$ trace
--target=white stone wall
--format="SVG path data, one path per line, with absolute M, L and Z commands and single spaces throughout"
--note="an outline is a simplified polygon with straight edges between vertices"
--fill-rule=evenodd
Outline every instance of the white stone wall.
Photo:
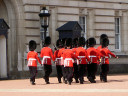
M 110 49 L 113 50 L 115 49 L 115 38 L 115 17 L 118 16 L 122 16 L 123 12 L 124 14 L 123 10 L 127 10 L 128 9 L 126 0 L 103 0 L 91 0 L 87 1 L 81 0 L 38 0 L 34 1 L 28 0 L 23 0 L 24 8 L 25 12 L 26 26 L 26 30 L 33 30 L 30 28 L 32 28 L 38 32 L 38 28 L 40 25 L 38 21 L 39 20 L 38 15 L 40 9 L 40 5 L 43 4 L 45 4 L 50 11 L 52 12 L 50 22 L 52 22 L 52 24 L 50 26 L 50 36 L 54 38 L 52 38 L 52 44 L 53 42 L 54 44 L 58 37 L 58 34 L 59 33 L 54 30 L 59 27 L 69 21 L 79 21 L 79 17 L 82 13 L 83 14 L 86 16 L 87 16 L 87 36 L 88 38 L 94 36 L 92 37 L 96 37 L 97 43 L 98 45 L 99 43 L 99 36 L 103 33 L 107 34 L 109 37 L 111 41 L 110 45 Z M 127 28 L 124 26 L 127 26 L 127 16 L 123 16 L 123 20 L 125 21 L 122 26 L 121 33 L 121 37 L 125 37 L 124 36 L 125 33 L 126 35 Z M 126 51 L 127 49 L 127 45 L 124 39 L 125 38 L 122 38 L 121 41 L 122 46 L 122 51 Z M 80 9 L 85 10 L 85 11 L 81 13 Z M 120 11 L 118 13 L 118 15 L 116 11 Z M 56 17 L 52 16 L 55 15 Z M 57 34 L 57 35 L 53 35 L 56 34 Z M 29 38 L 31 37 L 26 37 Z M 39 44 L 39 39 L 38 42 Z
M 11 21 L 14 22 L 16 26 L 12 26 L 12 27 L 16 27 L 12 29 L 13 34 L 16 33 L 16 39 L 10 41 L 14 41 L 16 40 L 18 42 L 13 42 L 19 45 L 15 47 L 18 49 L 17 51 L 13 50 L 16 53 L 18 53 L 18 62 L 19 70 L 23 70 L 24 68 L 26 71 L 26 54 L 28 51 L 28 42 L 33 39 L 37 42 L 37 52 L 40 52 L 41 48 L 40 29 L 40 24 L 39 19 L 40 19 L 38 15 L 41 9 L 40 5 L 45 4 L 47 9 L 49 9 L 51 13 L 50 20 L 49 34 L 52 38 L 52 44 L 55 44 L 57 39 L 59 38 L 59 33 L 55 30 L 62 25 L 69 21 L 79 21 L 79 16 L 87 16 L 87 38 L 91 37 L 95 37 L 97 41 L 97 47 L 99 44 L 99 36 L 103 33 L 107 34 L 109 36 L 110 42 L 110 47 L 109 45 L 110 50 L 115 51 L 115 17 L 121 17 L 121 52 L 117 53 L 120 54 L 128 55 L 128 44 L 127 40 L 128 36 L 128 10 L 128 1 L 126 0 L 90 0 L 86 1 L 82 0 L 11 0 L 14 5 L 16 21 Z M 15 58 L 11 58 L 11 60 L 13 59 Z

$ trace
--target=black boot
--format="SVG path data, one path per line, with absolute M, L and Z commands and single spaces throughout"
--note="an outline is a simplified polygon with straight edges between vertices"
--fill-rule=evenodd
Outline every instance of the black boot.
M 71 85 L 71 81 L 68 81 L 68 84 Z
M 107 77 L 105 77 L 107 76 L 103 77 L 103 82 L 107 82 Z
M 61 78 L 58 78 L 58 82 L 61 83 L 62 83 L 61 80 Z
M 64 83 L 67 84 L 67 79 L 65 77 Z
M 78 79 L 76 79 L 76 83 L 79 83 Z
M 89 77 L 89 81 L 92 83 L 96 83 L 96 81 L 91 77 Z
M 100 74 L 100 81 L 103 81 L 103 78 Z

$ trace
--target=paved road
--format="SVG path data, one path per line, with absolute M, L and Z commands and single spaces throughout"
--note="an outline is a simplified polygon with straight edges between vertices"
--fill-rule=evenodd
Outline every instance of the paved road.
M 60 85 L 57 81 L 57 78 L 53 77 L 50 78 L 50 80 L 51 84 L 45 84 L 44 80 L 41 78 L 36 79 L 36 85 L 31 85 L 29 81 L 29 79 L 15 80 L 4 80 L 0 81 L 0 96 L 128 96 L 128 75 L 114 75 L 112 76 L 108 76 L 108 82 L 106 83 L 104 83 L 99 80 L 99 76 L 96 77 L 96 79 L 97 83 L 93 83 L 93 84 L 87 81 L 86 77 L 85 80 L 84 84 L 77 84 L 74 82 L 73 81 L 72 85 L 65 84 L 61 83 Z

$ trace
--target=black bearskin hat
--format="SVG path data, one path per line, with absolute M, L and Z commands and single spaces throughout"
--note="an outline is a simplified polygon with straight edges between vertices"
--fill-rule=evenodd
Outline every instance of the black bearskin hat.
M 66 43 L 66 39 L 68 38 L 64 38 L 60 41 L 62 41 L 62 47 L 65 47 Z
M 103 40 L 102 38 L 102 48 L 107 47 L 109 44 L 109 39 L 108 38 L 104 38 Z
M 90 38 L 88 39 L 89 47 L 94 47 L 96 45 L 96 41 L 95 38 L 91 37 L 93 38 Z
M 80 37 L 79 40 L 79 46 L 85 46 L 85 38 L 84 37 Z
M 102 39 L 107 38 L 109 37 L 105 34 L 101 34 L 100 39 L 100 43 L 102 46 Z
M 33 40 L 32 39 L 29 43 L 29 51 L 34 51 L 35 50 L 37 46 L 35 41 Z
M 49 36 L 45 38 L 45 46 L 47 46 L 51 44 L 51 38 Z
M 67 47 L 72 46 L 72 39 L 70 38 L 69 37 L 66 41 L 66 45 Z
M 73 43 L 73 47 L 77 47 L 78 45 L 78 38 L 74 38 Z
M 56 42 L 56 46 L 59 48 L 63 47 L 62 46 L 62 43 L 61 39 L 58 39 Z

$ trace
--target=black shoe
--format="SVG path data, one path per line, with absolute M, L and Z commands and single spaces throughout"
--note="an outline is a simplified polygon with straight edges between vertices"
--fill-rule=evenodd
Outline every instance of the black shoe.
M 80 82 L 80 84 L 85 84 L 82 82 Z
M 35 82 L 31 82 L 32 85 L 36 85 Z
M 59 81 L 57 82 L 61 83 L 63 82 Z
M 67 84 L 67 80 L 66 79 L 64 83 Z
M 96 83 L 96 81 L 94 80 L 90 83 Z
M 71 85 L 71 82 L 68 82 L 69 85 Z
M 104 78 L 100 77 L 100 81 L 103 81 L 103 79 Z
M 79 83 L 78 79 L 77 81 L 76 79 L 76 83 Z
M 63 78 L 63 83 L 65 83 L 65 78 Z
M 108 80 L 103 78 L 103 82 L 108 82 L 106 81 Z
M 50 84 L 50 82 L 46 82 L 46 84 Z
M 92 83 L 96 83 L 96 81 L 92 79 L 90 79 L 88 80 Z

